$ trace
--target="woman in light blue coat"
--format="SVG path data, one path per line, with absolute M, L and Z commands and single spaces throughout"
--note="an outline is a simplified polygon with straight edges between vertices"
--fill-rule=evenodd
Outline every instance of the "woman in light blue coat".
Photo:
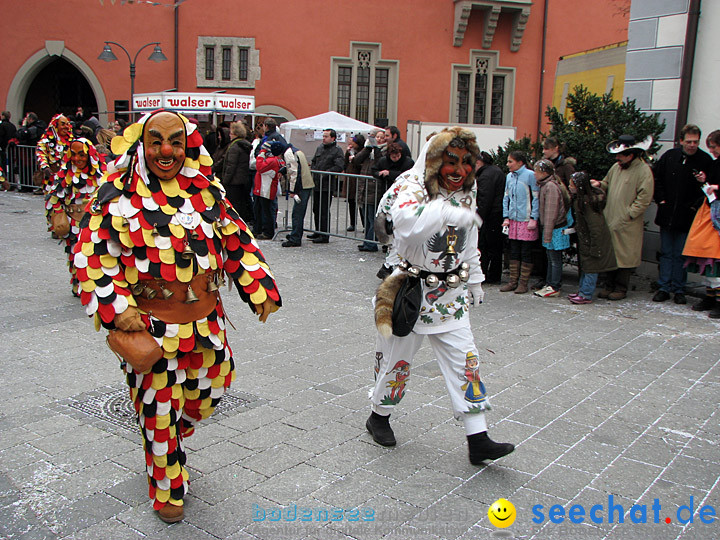
M 503 205 L 503 227 L 507 227 L 510 244 L 510 282 L 500 288 L 501 292 L 513 291 L 517 294 L 527 293 L 528 289 L 528 282 L 532 269 L 532 243 L 538 239 L 539 192 L 534 173 L 526 167 L 527 158 L 522 151 L 511 151 L 508 157 L 507 165 L 510 171 L 507 176 Z

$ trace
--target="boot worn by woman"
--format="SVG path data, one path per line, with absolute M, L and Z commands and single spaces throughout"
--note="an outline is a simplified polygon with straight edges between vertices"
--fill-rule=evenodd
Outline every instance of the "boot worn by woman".
M 168 503 L 156 512 L 158 512 L 158 517 L 163 521 L 167 523 L 175 523 L 183 520 L 184 516 L 184 506 L 178 506 Z
M 521 266 L 519 279 L 518 284 L 514 291 L 515 294 L 523 294 L 528 292 L 528 282 L 532 271 L 533 265 L 532 263 L 525 263 L 523 262 Z
M 514 451 L 514 445 L 510 443 L 498 443 L 491 440 L 487 435 L 487 431 L 473 434 L 467 436 L 469 451 L 469 459 L 472 465 L 482 465 L 484 460 L 494 460 L 509 454 Z
M 520 269 L 520 261 L 516 260 L 510 260 L 509 263 L 510 277 L 510 281 L 506 284 L 500 287 L 499 292 L 507 292 L 515 290 L 517 288 Z

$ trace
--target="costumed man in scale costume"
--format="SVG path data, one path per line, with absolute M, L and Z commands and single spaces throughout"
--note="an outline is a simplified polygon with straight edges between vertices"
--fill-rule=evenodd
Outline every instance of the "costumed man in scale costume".
M 64 212 L 67 216 L 69 223 L 69 233 L 57 236 L 64 238 L 73 295 L 79 297 L 79 283 L 76 276 L 73 250 L 79 234 L 79 225 L 85 214 L 85 208 L 97 189 L 106 169 L 105 163 L 101 158 L 95 146 L 88 139 L 80 138 L 72 141 L 65 152 L 61 169 L 56 176 L 56 181 L 51 184 L 46 204 L 46 209 L 50 214 Z
M 437 134 L 425 145 L 414 167 L 399 177 L 391 190 L 398 193 L 388 212 L 392 219 L 395 245 L 402 262 L 378 289 L 375 301 L 375 316 L 378 329 L 374 387 L 371 392 L 372 412 L 365 426 L 378 444 L 391 447 L 397 443 L 388 417 L 402 397 L 410 378 L 412 360 L 427 334 L 446 382 L 455 417 L 463 420 L 468 441 L 470 462 L 477 465 L 488 459 L 497 459 L 513 451 L 513 444 L 493 442 L 488 436 L 485 413 L 490 407 L 484 385 L 479 377 L 479 357 L 470 326 L 468 310 L 471 303 L 481 303 L 483 298 L 481 283 L 484 279 L 477 249 L 478 224 L 474 168 L 479 152 L 474 133 L 454 126 Z M 405 280 L 419 280 L 422 293 L 417 320 L 406 335 L 414 317 L 408 317 L 404 333 L 393 315 L 393 306 Z
M 197 422 L 211 414 L 235 376 L 232 353 L 225 339 L 225 315 L 217 290 L 227 274 L 235 284 L 242 298 L 263 323 L 282 303 L 273 277 L 249 229 L 225 198 L 221 182 L 209 179 L 211 159 L 203 146 L 200 132 L 184 117 L 166 110 L 147 115 L 112 140 L 113 153 L 121 156 L 112 163 L 83 223 L 74 258 L 82 288 L 81 298 L 88 314 L 95 317 L 96 325 L 131 333 L 148 331 L 162 349 L 162 357 L 146 372 L 138 372 L 128 363 L 122 363 L 143 436 L 150 497 L 162 521 L 175 522 L 183 518 L 183 499 L 189 485 L 182 439 L 191 435 Z
M 46 201 L 50 197 L 50 193 L 54 188 L 54 184 L 57 180 L 56 176 L 60 169 L 63 157 L 70 143 L 73 139 L 72 125 L 66 116 L 58 114 L 51 119 L 50 123 L 43 136 L 38 142 L 36 148 L 36 159 L 38 167 L 42 175 L 42 191 L 44 192 Z M 50 213 L 46 206 L 46 216 L 49 226 Z

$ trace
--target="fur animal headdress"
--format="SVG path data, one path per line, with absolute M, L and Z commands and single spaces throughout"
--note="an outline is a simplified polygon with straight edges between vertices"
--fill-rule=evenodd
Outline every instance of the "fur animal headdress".
M 439 172 L 442 165 L 442 157 L 443 153 L 448 146 L 460 148 L 465 148 L 471 153 L 473 166 L 475 162 L 480 154 L 480 150 L 477 144 L 475 135 L 470 131 L 461 127 L 455 126 L 456 127 L 447 128 L 436 135 L 431 141 L 427 150 L 425 162 L 425 186 L 431 199 L 438 195 L 440 181 Z M 469 191 L 475 183 L 475 178 L 474 174 L 469 174 L 465 180 L 463 187 L 463 191 Z

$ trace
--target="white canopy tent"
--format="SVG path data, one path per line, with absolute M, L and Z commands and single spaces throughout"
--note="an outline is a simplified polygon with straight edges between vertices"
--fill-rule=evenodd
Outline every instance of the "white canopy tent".
M 286 140 L 305 153 L 309 160 L 314 154 L 315 150 L 322 141 L 322 131 L 326 129 L 334 129 L 338 134 L 338 143 L 345 143 L 349 138 L 358 133 L 365 135 L 378 128 L 372 125 L 359 121 L 334 111 L 330 111 L 317 115 L 284 123 L 279 126 L 280 132 Z

